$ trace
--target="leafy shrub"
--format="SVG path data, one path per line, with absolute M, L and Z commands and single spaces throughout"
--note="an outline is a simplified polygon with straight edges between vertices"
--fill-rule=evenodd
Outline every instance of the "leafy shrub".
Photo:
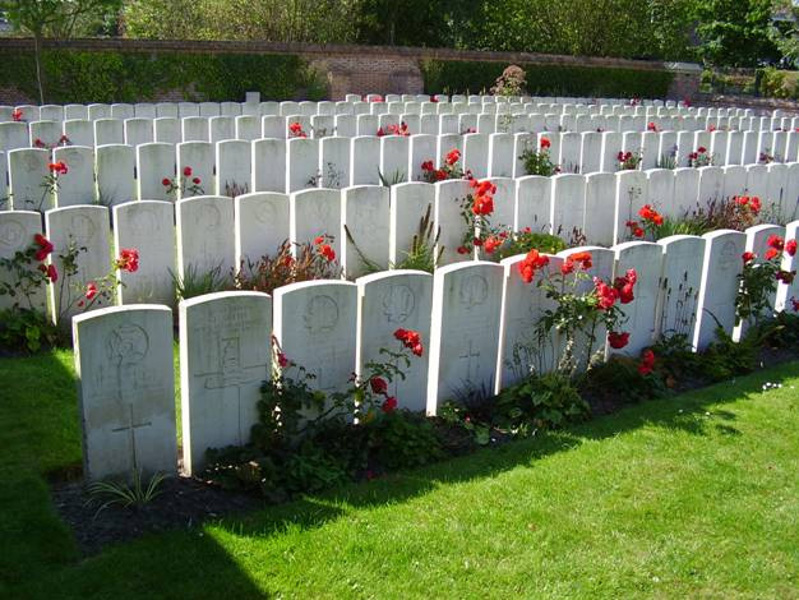
M 639 370 L 639 361 L 630 357 L 620 356 L 613 356 L 608 361 L 595 365 L 581 376 L 578 386 L 581 392 L 604 402 L 619 403 L 631 403 L 664 396 L 667 390 L 662 377 L 650 374 L 642 374 Z
M 46 99 L 52 103 L 137 102 L 154 99 L 161 93 L 179 91 L 186 99 L 220 101 L 243 97 L 246 91 L 259 91 L 264 99 L 302 99 L 319 100 L 326 96 L 326 86 L 304 60 L 295 55 L 165 52 L 160 53 L 96 51 L 83 51 L 64 48 L 56 50 L 45 49 L 42 53 L 42 66 Z M 33 53 L 9 50 L 0 52 L 4 67 L 0 74 L 0 86 L 15 88 L 31 98 L 38 97 Z
M 523 428 L 532 424 L 539 428 L 554 428 L 561 427 L 570 422 L 587 419 L 590 414 L 590 408 L 568 376 L 562 373 L 553 372 L 540 375 L 533 375 L 521 383 L 503 390 L 496 399 L 496 410 L 501 420 L 514 429 Z
M 292 245 L 287 239 L 279 246 L 274 256 L 266 255 L 254 262 L 242 263 L 241 268 L 235 275 L 235 285 L 237 289 L 259 291 L 271 294 L 276 288 L 292 283 L 322 279 L 340 279 L 342 270 L 335 258 L 335 253 L 330 246 L 332 236 L 320 236 L 315 243 L 295 244 L 296 258 L 291 254 Z
M 496 81 L 494 86 L 490 90 L 493 95 L 506 96 L 520 96 L 526 93 L 526 73 L 521 67 L 514 65 L 509 65 L 502 73 Z
M 665 97 L 674 75 L 667 71 L 651 71 L 620 68 L 524 64 L 518 65 L 526 72 L 528 93 L 536 95 L 599 97 Z M 425 93 L 478 93 L 490 89 L 496 80 L 502 75 L 503 64 L 498 62 L 423 60 L 421 66 L 424 81 Z

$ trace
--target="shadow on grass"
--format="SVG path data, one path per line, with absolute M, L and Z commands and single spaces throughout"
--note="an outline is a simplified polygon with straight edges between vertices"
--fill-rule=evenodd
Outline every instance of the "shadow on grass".
M 10 473 L 12 485 L 0 490 L 0 596 L 4 596 L 2 582 L 21 585 L 32 597 L 49 597 L 56 588 L 60 597 L 84 597 L 114 593 L 115 597 L 140 596 L 156 590 L 166 597 L 221 597 L 232 593 L 241 598 L 265 597 L 234 557 L 201 528 L 150 536 L 108 549 L 98 556 L 75 564 L 79 558 L 70 534 L 54 513 L 43 473 L 81 460 L 73 375 L 62 358 L 50 354 L 43 358 L 0 361 L 0 381 L 14 371 L 9 398 L 0 393 L 0 447 L 11 449 L 0 458 L 0 476 Z M 674 398 L 651 401 L 557 432 L 544 432 L 531 439 L 518 441 L 407 472 L 391 475 L 368 483 L 354 484 L 279 506 L 271 506 L 246 516 L 225 518 L 217 523 L 224 536 L 267 538 L 289 529 L 314 529 L 360 508 L 400 503 L 429 492 L 442 485 L 495 476 L 539 459 L 576 448 L 587 441 L 599 441 L 649 425 L 707 436 L 710 427 L 726 435 L 741 435 L 733 425 L 737 415 L 716 405 L 736 401 L 759 391 L 765 378 L 799 377 L 799 363 L 793 363 Z M 39 396 L 28 394 L 26 378 L 38 380 Z M 710 409 L 714 419 L 703 418 Z M 19 366 L 31 372 L 19 373 Z
M 541 432 L 534 438 L 515 441 L 496 447 L 482 449 L 470 455 L 451 459 L 422 468 L 390 475 L 367 483 L 354 484 L 338 489 L 306 497 L 301 501 L 273 507 L 225 525 L 232 531 L 245 535 L 266 536 L 283 531 L 288 524 L 308 528 L 321 525 L 355 509 L 401 502 L 426 493 L 444 484 L 464 482 L 475 479 L 491 477 L 518 467 L 554 454 L 575 449 L 587 441 L 599 441 L 647 426 L 652 426 L 685 432 L 694 435 L 707 435 L 713 430 L 725 435 L 742 435 L 733 425 L 737 417 L 733 412 L 719 408 L 719 404 L 735 402 L 751 394 L 761 392 L 765 377 L 799 377 L 799 361 L 743 377 L 733 382 L 725 382 L 677 396 L 626 406 L 618 412 L 558 431 Z

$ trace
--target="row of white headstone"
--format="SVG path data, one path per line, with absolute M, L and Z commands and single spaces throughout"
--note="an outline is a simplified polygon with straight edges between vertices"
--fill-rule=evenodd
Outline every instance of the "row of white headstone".
M 195 474 L 203 469 L 205 449 L 247 443 L 251 426 L 256 423 L 260 385 L 274 370 L 271 339 L 273 334 L 288 358 L 314 375 L 310 386 L 328 393 L 345 390 L 353 371 L 365 378 L 364 364 L 383 360 L 380 348 L 399 349 L 393 334 L 399 327 L 420 332 L 425 352 L 389 390 L 403 408 L 435 414 L 441 403 L 480 388 L 497 391 L 519 380 L 531 367 L 545 371 L 553 368 L 556 336 L 538 346 L 534 331 L 537 321 L 550 304 L 541 288 L 523 282 L 517 268 L 523 254 L 495 263 L 477 261 L 444 267 L 432 275 L 416 271 L 392 271 L 366 276 L 353 283 L 341 281 L 311 281 L 278 288 L 272 297 L 258 292 L 222 292 L 180 302 L 180 379 L 184 471 Z M 134 305 L 101 310 L 74 317 L 73 328 L 84 444 L 85 474 L 90 480 L 114 475 L 130 476 L 133 470 L 175 472 L 177 464 L 171 308 L 155 305 Z M 744 250 L 762 252 L 770 234 L 796 239 L 799 220 L 785 227 L 768 225 L 753 227 L 745 233 L 725 230 L 701 236 L 675 236 L 656 242 L 629 242 L 610 248 L 578 247 L 551 257 L 550 268 L 556 272 L 565 256 L 580 250 L 591 251 L 593 265 L 588 274 L 607 279 L 634 267 L 638 274 L 634 302 L 621 306 L 627 319 L 622 329 L 630 333 L 629 345 L 618 352 L 605 347 L 605 331 L 599 332 L 595 351 L 615 352 L 634 357 L 660 337 L 684 333 L 695 348 L 704 349 L 714 338 L 717 323 L 729 334 L 734 334 L 735 301 Z M 773 300 L 779 311 L 799 289 L 782 284 Z M 797 260 L 786 255 L 783 268 L 796 270 Z
M 111 145 L 98 147 L 70 146 L 50 150 L 26 149 L 8 151 L 7 160 L 0 152 L 0 201 L 6 199 L 5 208 L 20 210 L 44 210 L 86 204 L 111 206 L 133 200 L 168 200 L 202 194 L 235 196 L 250 192 L 290 192 L 319 187 L 340 189 L 355 185 L 390 184 L 422 180 L 424 161 L 440 167 L 447 153 L 456 148 L 463 153 L 459 164 L 479 179 L 487 177 L 521 177 L 526 174 L 521 155 L 527 149 L 538 149 L 543 139 L 549 140 L 551 161 L 562 166 L 563 173 L 613 173 L 619 170 L 618 152 L 640 153 L 642 169 L 653 169 L 672 156 L 674 166 L 687 167 L 692 153 L 704 145 L 716 166 L 757 164 L 762 152 L 774 156 L 777 163 L 799 160 L 799 132 L 713 132 L 576 133 L 429 135 L 309 139 L 263 139 L 254 141 L 192 142 L 177 144 L 150 143 L 137 146 Z M 58 188 L 42 187 L 53 161 L 66 163 L 69 172 L 58 177 Z M 177 192 L 163 183 L 165 179 L 181 184 Z M 188 166 L 192 176 L 182 176 Z M 199 177 L 198 187 L 190 182 Z
M 53 147 L 67 140 L 74 145 L 95 146 L 111 144 L 137 145 L 151 142 L 176 143 L 192 141 L 207 141 L 216 142 L 231 139 L 252 140 L 269 137 L 292 138 L 292 126 L 299 124 L 307 137 L 318 138 L 337 136 L 376 135 L 379 131 L 404 124 L 410 134 L 420 133 L 433 135 L 469 132 L 483 133 L 552 132 L 640 132 L 649 129 L 679 131 L 723 130 L 728 131 L 795 131 L 799 124 L 799 119 L 786 117 L 656 116 L 538 113 L 520 112 L 514 113 L 454 113 L 438 114 L 388 113 L 324 115 L 255 115 L 207 117 L 177 117 L 81 120 L 40 120 L 28 122 L 0 122 L 0 151 L 31 147 Z
M 235 200 L 222 196 L 200 196 L 173 202 L 145 200 L 114 205 L 113 212 L 102 206 L 74 206 L 46 211 L 44 233 L 56 246 L 53 259 L 60 272 L 63 265 L 58 257 L 72 242 L 87 249 L 79 255 L 76 283 L 85 284 L 103 277 L 110 269 L 110 258 L 124 248 L 138 248 L 141 268 L 135 273 L 121 272 L 120 304 L 155 302 L 174 305 L 175 293 L 172 272 L 183 280 L 192 273 L 205 274 L 217 269 L 223 277 L 265 255 L 273 255 L 285 239 L 303 245 L 326 233 L 336 238 L 331 243 L 348 279 L 363 275 L 368 269 L 363 257 L 385 270 L 403 261 L 420 226 L 420 219 L 429 209 L 442 252 L 440 266 L 473 258 L 456 252 L 468 230 L 461 214 L 461 202 L 471 191 L 466 180 L 451 180 L 433 184 L 414 182 L 388 187 L 376 185 L 355 186 L 343 189 L 316 189 L 286 194 L 265 192 L 240 195 Z M 640 221 L 639 210 L 648 203 L 665 216 L 676 219 L 713 201 L 745 194 L 760 197 L 764 213 L 783 222 L 799 218 L 799 163 L 767 165 L 666 169 L 584 175 L 566 174 L 551 177 L 491 178 L 496 187 L 492 223 L 518 231 L 526 228 L 556 234 L 568 240 L 576 230 L 587 243 L 606 246 L 632 239 L 627 220 Z M 30 245 L 35 234 L 42 230 L 42 215 L 33 211 L 0 211 L 0 257 L 9 258 Z M 55 307 L 72 305 L 76 297 L 59 297 L 65 288 L 58 284 L 50 290 L 50 310 L 57 319 Z M 10 298 L 0 296 L 0 308 L 10 305 Z
M 381 113 L 386 112 L 416 114 L 455 112 L 507 111 L 509 106 L 522 105 L 528 111 L 584 114 L 591 111 L 604 115 L 662 116 L 668 114 L 695 114 L 699 116 L 753 116 L 753 109 L 723 108 L 692 108 L 673 101 L 648 100 L 635 104 L 621 99 L 555 98 L 520 96 L 491 96 L 399 95 L 389 94 L 384 97 L 376 94 L 363 96 L 350 94 L 342 101 L 281 101 L 260 102 L 260 94 L 248 93 L 246 102 L 182 102 L 90 104 L 0 106 L 0 123 L 14 120 L 14 115 L 29 121 L 46 120 L 61 121 L 77 119 L 84 120 L 174 117 L 206 117 L 251 115 L 255 116 L 276 115 L 320 115 Z M 774 111 L 774 116 L 781 116 L 781 111 Z

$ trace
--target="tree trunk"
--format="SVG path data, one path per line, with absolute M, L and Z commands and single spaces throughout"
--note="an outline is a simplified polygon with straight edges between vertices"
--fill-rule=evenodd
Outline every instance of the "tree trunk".
M 39 95 L 40 104 L 44 104 L 44 96 L 42 76 L 41 65 L 41 35 L 35 32 L 34 37 L 34 49 L 36 73 Z

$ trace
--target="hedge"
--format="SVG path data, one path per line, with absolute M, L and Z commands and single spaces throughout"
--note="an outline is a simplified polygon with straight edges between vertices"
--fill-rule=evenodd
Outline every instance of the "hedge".
M 178 91 L 186 100 L 209 101 L 243 100 L 246 91 L 259 91 L 263 99 L 302 99 L 317 100 L 325 98 L 325 85 L 299 56 L 289 55 L 169 53 L 123 53 L 108 51 L 81 51 L 60 49 L 43 51 L 42 56 L 45 101 L 50 103 L 137 102 L 152 100 L 167 92 Z M 34 55 L 30 52 L 0 51 L 0 87 L 16 88 L 33 99 L 38 99 Z
M 532 95 L 594 97 L 626 97 L 665 98 L 674 75 L 668 71 L 653 71 L 621 68 L 523 64 L 519 64 L 527 73 L 527 91 Z M 462 94 L 487 92 L 508 65 L 504 63 L 494 62 L 424 60 L 421 64 L 426 93 Z

